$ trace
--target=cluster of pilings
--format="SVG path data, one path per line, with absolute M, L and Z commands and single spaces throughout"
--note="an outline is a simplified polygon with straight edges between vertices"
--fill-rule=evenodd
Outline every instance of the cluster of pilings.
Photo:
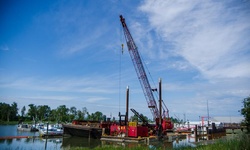
M 208 126 L 197 126 L 196 124 L 194 132 L 195 136 L 195 140 L 196 142 L 200 140 L 208 140 L 220 138 L 224 136 L 226 136 L 226 130 L 223 128 L 216 128 L 215 123 L 212 123 L 212 127 L 210 130 Z

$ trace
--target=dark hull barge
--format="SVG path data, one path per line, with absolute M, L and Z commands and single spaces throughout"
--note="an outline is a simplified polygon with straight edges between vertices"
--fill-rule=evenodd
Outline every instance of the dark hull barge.
M 100 139 L 102 135 L 102 130 L 103 126 L 101 126 L 100 122 L 96 121 L 73 121 L 72 124 L 63 124 L 63 134 L 67 136 L 68 135 L 72 136 L 76 136 L 90 138 Z

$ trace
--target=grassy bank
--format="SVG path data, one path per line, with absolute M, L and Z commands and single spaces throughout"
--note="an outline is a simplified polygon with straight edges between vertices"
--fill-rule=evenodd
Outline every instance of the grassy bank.
M 214 144 L 203 145 L 201 144 L 196 146 L 198 147 L 195 148 L 185 147 L 179 148 L 182 150 L 182 149 L 185 150 L 195 149 L 198 150 L 249 150 L 250 148 L 250 134 L 246 134 L 244 133 L 242 134 L 230 135 L 226 137 L 221 139 L 215 140 L 216 141 L 212 143 Z

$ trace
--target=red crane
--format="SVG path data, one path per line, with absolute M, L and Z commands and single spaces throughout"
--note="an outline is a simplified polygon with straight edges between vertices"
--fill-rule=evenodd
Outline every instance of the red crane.
M 160 118 L 160 114 L 158 108 L 157 109 L 157 104 L 154 97 L 152 88 L 151 87 L 148 80 L 143 64 L 140 56 L 136 45 L 130 32 L 126 24 L 125 19 L 121 14 L 120 16 L 120 20 L 124 31 L 124 35 L 126 40 L 129 53 L 133 62 L 134 67 L 136 72 L 142 88 L 149 107 L 154 118 L 154 119 L 159 118 Z

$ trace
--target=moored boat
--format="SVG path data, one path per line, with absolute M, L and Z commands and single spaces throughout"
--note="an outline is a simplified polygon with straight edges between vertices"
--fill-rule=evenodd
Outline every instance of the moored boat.
M 22 131 L 30 132 L 31 131 L 38 131 L 38 130 L 35 126 L 27 124 L 18 124 L 17 130 Z
M 61 125 L 47 125 L 49 126 L 39 129 L 39 134 L 42 136 L 62 136 L 63 134 L 63 129 Z

